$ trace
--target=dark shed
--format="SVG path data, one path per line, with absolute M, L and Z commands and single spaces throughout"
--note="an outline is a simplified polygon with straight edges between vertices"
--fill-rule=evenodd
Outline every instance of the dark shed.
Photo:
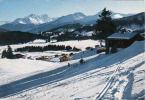
M 117 45 L 117 48 L 125 48 L 129 46 L 135 41 L 141 41 L 145 39 L 140 35 L 136 33 L 131 33 L 127 32 L 129 33 L 115 33 L 111 35 L 108 37 L 107 36 L 108 46 L 111 47 L 114 45 Z

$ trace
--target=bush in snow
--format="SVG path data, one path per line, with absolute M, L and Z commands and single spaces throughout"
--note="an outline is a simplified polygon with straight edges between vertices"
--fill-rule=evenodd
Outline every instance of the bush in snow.
M 8 48 L 7 52 L 6 57 L 10 59 L 14 58 L 13 51 L 12 53 L 12 49 L 9 45 Z
M 83 64 L 84 62 L 84 60 L 82 58 L 79 62 L 81 63 L 79 64 Z
M 7 51 L 5 49 L 2 53 L 1 59 L 2 58 L 6 58 Z
M 5 49 L 2 53 L 2 58 L 4 58 L 13 59 L 14 57 L 12 49 L 9 45 L 8 48 L 7 52 Z

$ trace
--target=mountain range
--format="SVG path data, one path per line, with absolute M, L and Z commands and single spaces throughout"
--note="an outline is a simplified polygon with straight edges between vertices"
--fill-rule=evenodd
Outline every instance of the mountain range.
M 47 14 L 41 15 L 32 14 L 24 18 L 19 18 L 12 22 L 11 24 L 15 25 L 16 24 L 35 24 L 36 25 L 45 23 L 50 22 L 56 19 L 56 18 L 47 17 L 49 16 Z
M 6 23 L 3 22 L 3 24 L 1 24 L 0 28 L 1 28 L 12 31 L 22 31 L 26 32 L 34 28 L 36 28 L 40 25 L 45 23 L 50 22 L 58 18 L 54 18 L 48 17 L 48 15 L 47 14 L 41 15 L 32 14 L 28 16 L 23 18 L 18 18 L 12 22 Z
M 98 12 L 98 13 L 94 15 L 90 15 L 88 16 L 80 12 L 76 12 L 78 13 L 71 14 L 57 18 L 52 18 L 45 14 L 44 15 L 40 15 L 32 14 L 24 18 L 19 18 L 10 23 L 7 23 L 0 26 L 0 28 L 1 28 L 12 31 L 21 31 L 34 33 L 38 33 L 42 32 L 58 27 L 69 24 L 74 24 L 78 23 L 82 25 L 91 24 L 95 24 L 101 13 L 102 12 Z M 124 14 L 112 12 L 112 15 L 111 16 L 114 20 L 123 18 L 127 17 L 126 18 L 133 15 L 134 14 Z

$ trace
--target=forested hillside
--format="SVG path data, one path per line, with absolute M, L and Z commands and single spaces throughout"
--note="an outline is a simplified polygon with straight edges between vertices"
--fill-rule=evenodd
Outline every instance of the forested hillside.
M 13 31 L 8 31 L 6 32 L 1 32 L 0 35 L 0 45 L 6 45 L 11 44 L 24 43 L 35 40 L 35 39 L 40 38 L 45 38 L 40 35 L 34 34 L 32 34 L 27 32 Z

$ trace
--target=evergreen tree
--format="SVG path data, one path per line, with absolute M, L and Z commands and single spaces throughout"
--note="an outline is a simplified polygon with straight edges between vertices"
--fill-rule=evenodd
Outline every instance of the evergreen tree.
M 13 58 L 13 54 L 12 49 L 8 44 L 8 48 L 6 56 L 7 58 L 12 59 Z
M 2 58 L 6 58 L 7 54 L 6 50 L 5 49 L 2 53 L 1 59 Z
M 71 46 L 66 46 L 66 50 L 68 51 L 73 49 L 72 48 Z
M 95 32 L 95 36 L 94 34 L 95 38 L 96 38 L 101 40 L 100 43 L 101 46 L 102 44 L 102 39 L 105 39 L 110 35 L 116 31 L 116 27 L 112 20 L 111 16 L 111 12 L 108 10 L 105 9 L 107 8 L 104 8 L 101 14 L 100 16 L 99 14 L 99 19 L 97 21 Z

